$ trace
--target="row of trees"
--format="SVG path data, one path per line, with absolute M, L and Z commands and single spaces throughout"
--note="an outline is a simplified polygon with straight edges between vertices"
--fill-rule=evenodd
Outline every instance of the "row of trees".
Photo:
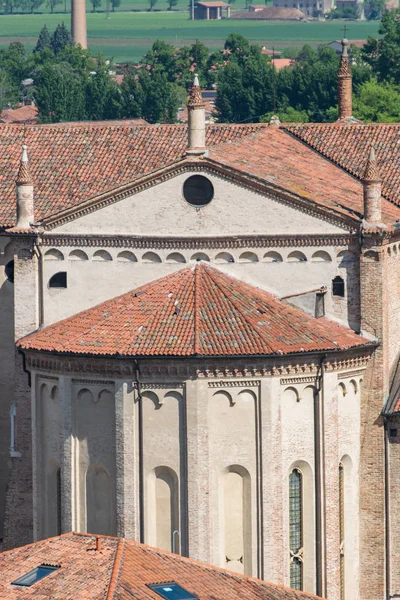
M 53 13 L 56 8 L 60 6 L 59 11 L 67 12 L 67 0 L 0 0 L 0 12 L 5 14 L 22 13 L 33 13 L 41 8 L 41 7 Z M 93 12 L 97 12 L 102 6 L 104 0 L 90 0 Z M 110 4 L 112 12 L 121 6 L 121 0 L 110 0 Z M 177 6 L 179 0 L 167 0 L 168 10 L 171 10 Z M 150 11 L 154 10 L 157 4 L 158 0 L 148 0 L 149 8 Z M 236 0 L 227 0 L 230 2 L 234 2 Z
M 223 51 L 211 52 L 200 42 L 178 49 L 159 40 L 154 43 L 152 49 L 144 56 L 140 66 L 129 68 L 120 87 L 115 81 L 110 65 L 102 56 L 92 57 L 88 51 L 74 45 L 68 30 L 62 23 L 52 34 L 44 27 L 33 52 L 29 54 L 21 43 L 15 43 L 0 51 L 0 108 L 33 98 L 38 106 L 40 122 L 49 122 L 143 117 L 150 123 L 176 121 L 179 106 L 184 105 L 196 70 L 203 88 L 217 87 L 216 109 L 219 121 L 239 123 L 265 121 L 275 112 L 282 121 L 327 122 L 337 120 L 337 77 L 339 58 L 333 50 L 325 46 L 317 49 L 304 46 L 292 66 L 277 72 L 270 58 L 262 54 L 259 46 L 250 44 L 242 35 L 234 34 L 228 36 Z M 352 49 L 353 64 L 354 116 L 365 121 L 400 121 L 400 10 L 385 14 L 381 22 L 379 39 L 370 38 L 362 51 Z M 33 86 L 20 86 L 25 78 L 33 78 Z

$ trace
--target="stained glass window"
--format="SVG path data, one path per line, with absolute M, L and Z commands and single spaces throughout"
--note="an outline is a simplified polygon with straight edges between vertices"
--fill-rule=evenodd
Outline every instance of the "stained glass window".
M 291 559 L 290 568 L 290 586 L 295 589 L 303 590 L 303 563 L 302 548 L 303 544 L 302 519 L 302 513 L 303 509 L 302 502 L 302 474 L 298 469 L 294 469 L 291 473 L 289 479 L 289 517 L 290 539 L 290 555 Z

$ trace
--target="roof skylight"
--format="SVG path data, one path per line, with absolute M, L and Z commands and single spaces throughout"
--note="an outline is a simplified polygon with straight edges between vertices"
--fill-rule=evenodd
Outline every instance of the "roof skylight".
M 42 564 L 16 580 L 12 582 L 12 585 L 22 586 L 29 587 L 36 583 L 56 570 L 61 568 L 57 566 L 45 565 Z
M 175 582 L 171 582 L 167 583 L 153 584 L 148 584 L 148 587 L 157 593 L 163 598 L 167 600 L 198 600 L 197 596 L 193 595 L 186 590 Z

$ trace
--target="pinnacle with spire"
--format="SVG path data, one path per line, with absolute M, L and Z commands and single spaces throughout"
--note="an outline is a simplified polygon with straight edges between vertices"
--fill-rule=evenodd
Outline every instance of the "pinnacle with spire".
M 362 180 L 368 182 L 381 182 L 381 178 L 379 174 L 375 153 L 375 149 L 372 145 L 371 147 L 369 155 L 366 165 L 365 169 L 362 176 Z
M 204 103 L 201 90 L 199 83 L 198 75 L 195 73 L 193 84 L 191 89 L 187 106 L 188 108 L 195 107 L 203 107 Z
M 343 38 L 341 42 L 342 48 L 342 52 L 340 60 L 339 77 L 351 77 L 351 73 L 348 54 L 348 50 L 349 42 L 347 38 Z
M 33 181 L 30 171 L 28 155 L 27 150 L 27 146 L 23 144 L 22 149 L 22 155 L 21 159 L 18 173 L 16 181 L 17 185 L 32 185 Z

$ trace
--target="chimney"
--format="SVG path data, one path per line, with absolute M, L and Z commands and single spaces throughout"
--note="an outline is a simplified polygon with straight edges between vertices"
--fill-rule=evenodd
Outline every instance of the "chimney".
M 340 65 L 338 75 L 338 120 L 340 120 L 352 117 L 352 76 L 348 56 L 348 50 L 349 42 L 345 37 L 341 42 L 342 46 L 342 53 L 340 61 Z
M 34 221 L 34 193 L 33 182 L 29 167 L 29 161 L 27 151 L 27 146 L 23 145 L 22 157 L 16 181 L 17 203 L 17 227 L 24 229 L 29 228 Z
M 188 147 L 186 153 L 188 155 L 203 155 L 206 153 L 205 140 L 205 106 L 199 84 L 198 76 L 195 74 L 193 85 L 191 89 L 189 100 L 187 105 L 188 109 Z
M 73 40 L 75 44 L 80 44 L 82 48 L 87 49 L 87 37 L 86 14 L 86 5 L 85 0 L 72 0 L 71 7 L 71 28 Z
M 378 171 L 375 154 L 375 149 L 371 147 L 365 170 L 361 179 L 363 184 L 364 206 L 364 221 L 368 224 L 375 223 L 373 224 L 381 223 L 382 219 L 381 214 L 381 179 Z
M 101 538 L 98 536 L 96 536 L 96 551 L 98 552 L 102 552 L 102 545 Z

